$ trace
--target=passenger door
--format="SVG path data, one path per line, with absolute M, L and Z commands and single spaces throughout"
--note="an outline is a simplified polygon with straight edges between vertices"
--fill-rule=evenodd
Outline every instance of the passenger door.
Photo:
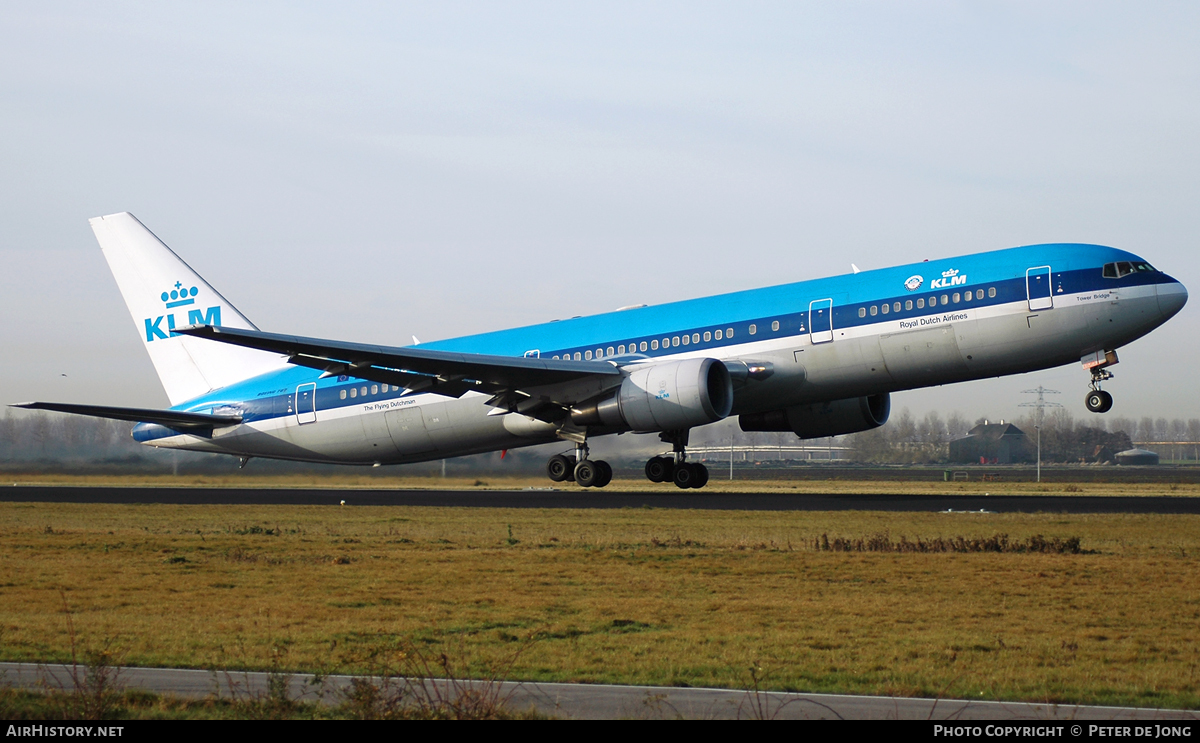
M 1047 310 L 1053 308 L 1053 295 L 1051 283 L 1051 266 L 1028 268 L 1026 276 L 1028 307 L 1030 311 Z
M 315 404 L 316 392 L 316 383 L 308 383 L 298 386 L 295 395 L 295 409 L 298 424 L 304 424 L 311 423 L 316 421 L 316 408 Z
M 829 299 L 815 300 L 810 303 L 809 318 L 809 326 L 811 342 L 817 344 L 833 341 L 832 312 L 832 298 Z

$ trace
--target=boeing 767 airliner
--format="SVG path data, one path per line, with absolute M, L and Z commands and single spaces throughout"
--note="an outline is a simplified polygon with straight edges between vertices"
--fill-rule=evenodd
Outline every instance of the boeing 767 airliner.
M 1101 389 L 1120 348 L 1164 323 L 1184 306 L 1188 294 L 1181 284 L 1136 255 L 1114 248 L 1082 244 L 1033 245 L 578 318 L 406 347 L 379 346 L 262 332 L 132 215 L 121 213 L 89 220 L 172 406 L 164 410 L 37 402 L 17 406 L 135 421 L 133 438 L 150 446 L 230 454 L 316 462 L 383 465 L 416 462 L 560 441 L 573 448 L 546 463 L 550 479 L 603 488 L 613 476 L 608 464 L 588 457 L 591 438 L 626 432 L 657 433 L 674 453 L 651 458 L 644 469 L 648 480 L 703 488 L 708 470 L 685 459 L 689 430 L 736 415 L 744 431 L 790 431 L 804 439 L 870 430 L 887 422 L 891 392 L 1080 363 L 1090 375 L 1087 409 L 1105 413 L 1113 398 Z

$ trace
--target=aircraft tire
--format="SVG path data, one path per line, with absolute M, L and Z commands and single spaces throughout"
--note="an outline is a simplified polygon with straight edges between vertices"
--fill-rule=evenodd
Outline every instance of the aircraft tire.
M 589 460 L 585 460 L 577 463 L 574 470 L 574 479 L 576 483 L 583 487 L 591 487 L 595 486 L 600 476 L 601 471 L 596 462 Z
M 1112 396 L 1107 392 L 1099 390 L 1089 392 L 1085 399 L 1085 405 L 1090 412 L 1097 413 L 1104 413 L 1109 411 L 1113 404 Z
M 652 482 L 659 483 L 672 480 L 673 472 L 673 462 L 669 458 L 663 457 L 654 457 L 647 461 L 645 468 L 645 475 L 648 480 Z
M 698 477 L 695 466 L 689 463 L 685 463 L 674 467 L 673 481 L 676 486 L 681 489 L 686 489 L 694 487 Z
M 603 488 L 611 482 L 613 475 L 612 467 L 606 461 L 596 461 L 595 464 L 600 471 L 599 476 L 593 487 Z
M 698 463 L 693 466 L 696 468 L 697 476 L 696 480 L 692 487 L 697 489 L 702 488 L 706 485 L 709 479 L 709 473 L 707 467 L 702 464 Z
M 562 482 L 568 479 L 572 475 L 572 471 L 574 467 L 574 462 L 564 455 L 559 454 L 551 457 L 548 461 L 546 466 L 547 476 L 554 482 Z

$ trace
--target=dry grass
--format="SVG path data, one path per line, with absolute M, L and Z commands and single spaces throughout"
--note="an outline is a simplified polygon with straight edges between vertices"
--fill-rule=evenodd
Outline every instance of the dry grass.
M 299 671 L 371 671 L 362 660 L 405 641 L 459 658 L 461 674 L 485 673 L 534 638 L 511 668 L 522 679 L 746 687 L 752 659 L 776 689 L 1200 707 L 1200 569 L 1200 519 L 1192 516 L 709 512 L 647 509 L 554 511 L 485 509 L 23 504 L 1 503 L 0 508 L 0 655 L 6 660 L 63 660 L 70 651 L 61 588 L 84 644 L 110 644 L 131 665 L 269 668 L 276 664 Z M 1006 533 L 1012 541 L 1079 537 L 1084 554 L 824 552 L 813 546 L 822 534 L 853 539 L 885 534 L 893 539 L 984 538 Z

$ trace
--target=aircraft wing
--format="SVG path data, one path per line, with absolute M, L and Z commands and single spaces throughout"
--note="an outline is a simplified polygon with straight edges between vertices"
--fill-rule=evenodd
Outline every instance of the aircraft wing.
M 611 377 L 614 382 L 621 380 L 621 372 L 614 364 L 601 361 L 582 361 L 486 355 L 333 341 L 207 325 L 180 329 L 174 332 L 286 355 L 290 363 L 322 370 L 325 376 L 344 375 L 403 387 L 413 392 L 430 392 L 458 398 L 470 390 L 493 394 L 492 405 L 533 415 L 525 405 L 517 405 L 530 400 L 521 390 L 575 381 L 590 377 Z
M 241 415 L 217 415 L 167 410 L 40 402 L 16 403 L 10 406 L 27 409 L 46 410 L 135 422 L 156 423 L 173 429 L 187 431 L 210 430 L 216 427 L 236 425 L 242 421 Z

